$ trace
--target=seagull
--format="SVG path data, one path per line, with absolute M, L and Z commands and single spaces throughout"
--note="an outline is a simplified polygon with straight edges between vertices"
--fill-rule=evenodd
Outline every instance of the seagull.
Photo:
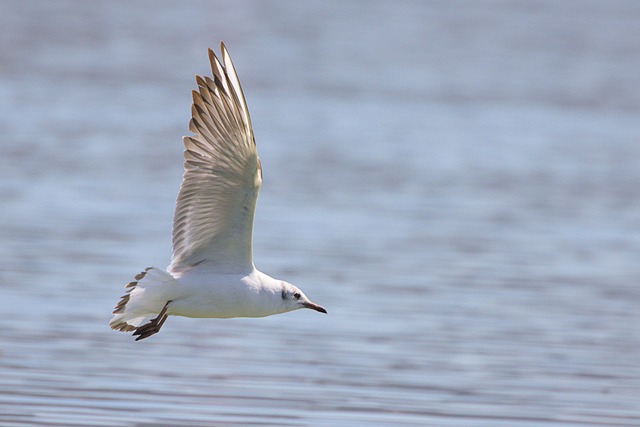
M 155 267 L 148 267 L 125 286 L 126 291 L 115 307 L 110 324 L 111 329 L 123 332 L 133 332 L 137 342 L 158 333 L 169 316 L 205 318 L 262 317 L 306 308 L 327 314 L 324 308 L 310 301 L 302 291 L 292 284 L 261 272 L 254 266 L 252 252 L 252 231 L 255 208 L 262 181 L 262 170 L 256 147 L 248 109 L 236 72 L 225 45 L 221 43 L 221 62 L 212 50 L 207 50 L 213 77 L 196 77 L 198 91 L 192 91 L 193 101 L 189 129 L 194 135 L 183 137 L 184 149 L 184 173 L 175 208 L 172 237 L 172 259 L 166 271 Z

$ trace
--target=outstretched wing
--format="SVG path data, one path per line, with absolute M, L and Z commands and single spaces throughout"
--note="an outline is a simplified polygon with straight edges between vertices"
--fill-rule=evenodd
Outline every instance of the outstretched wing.
M 185 170 L 176 205 L 173 227 L 173 251 L 172 260 L 168 270 L 173 273 L 183 272 L 196 265 L 207 263 L 215 266 L 216 270 L 232 272 L 245 271 L 252 267 L 252 230 L 255 207 L 262 180 L 262 174 L 249 115 L 244 96 L 234 68 L 225 46 L 221 42 L 222 64 L 210 49 L 209 57 L 213 74 L 213 78 L 196 76 L 198 91 L 193 91 L 192 118 L 188 128 L 196 135 L 184 137 Z

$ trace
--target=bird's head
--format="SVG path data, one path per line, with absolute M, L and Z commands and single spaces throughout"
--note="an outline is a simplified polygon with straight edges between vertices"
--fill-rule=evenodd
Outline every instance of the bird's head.
M 286 282 L 282 282 L 281 296 L 282 302 L 287 311 L 290 311 L 302 308 L 308 308 L 325 314 L 328 312 L 323 307 L 310 301 L 302 291 L 292 284 Z

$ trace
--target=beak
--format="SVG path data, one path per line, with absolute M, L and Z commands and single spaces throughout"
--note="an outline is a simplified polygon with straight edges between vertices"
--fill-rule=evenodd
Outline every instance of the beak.
M 309 301 L 302 303 L 302 307 L 303 305 L 306 309 L 307 308 L 326 314 L 327 312 L 323 307 Z

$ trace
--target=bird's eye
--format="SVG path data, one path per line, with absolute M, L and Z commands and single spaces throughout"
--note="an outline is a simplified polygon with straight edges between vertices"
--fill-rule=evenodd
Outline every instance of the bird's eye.
M 302 295 L 298 292 L 295 292 L 293 295 L 296 300 L 298 300 L 301 296 Z

